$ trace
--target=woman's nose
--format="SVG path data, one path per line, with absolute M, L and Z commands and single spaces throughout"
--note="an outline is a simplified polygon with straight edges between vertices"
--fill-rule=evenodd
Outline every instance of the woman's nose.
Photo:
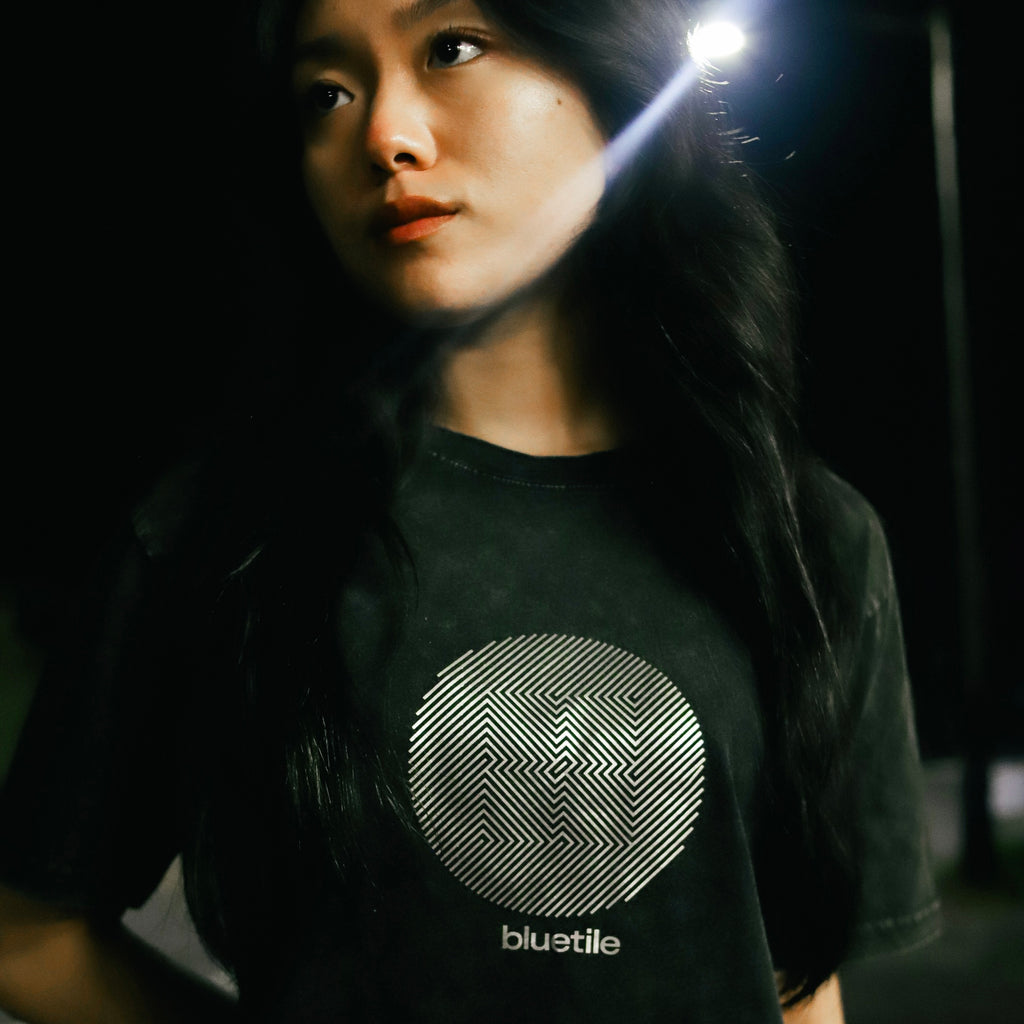
M 407 84 L 392 83 L 382 84 L 378 89 L 372 105 L 366 130 L 366 147 L 373 169 L 390 176 L 406 169 L 427 169 L 437 160 L 437 149 L 426 100 Z

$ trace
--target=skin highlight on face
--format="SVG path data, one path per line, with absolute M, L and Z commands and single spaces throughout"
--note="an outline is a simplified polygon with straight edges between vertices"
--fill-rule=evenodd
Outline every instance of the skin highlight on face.
M 303 12 L 297 30 L 293 86 L 303 121 L 303 176 L 310 203 L 345 271 L 370 295 L 404 320 L 431 325 L 469 321 L 518 294 L 550 270 L 591 222 L 605 185 L 603 155 L 606 141 L 580 89 L 536 58 L 521 52 L 471 0 L 313 0 Z

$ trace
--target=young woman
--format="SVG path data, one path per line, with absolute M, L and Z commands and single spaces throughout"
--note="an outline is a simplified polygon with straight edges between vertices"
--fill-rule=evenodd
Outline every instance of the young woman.
M 790 284 L 772 224 L 695 84 L 630 151 L 620 140 L 684 68 L 688 13 L 677 0 L 315 0 L 259 8 L 262 79 L 242 75 L 239 102 L 263 159 L 247 158 L 252 220 L 281 245 L 298 301 L 274 328 L 291 374 L 193 463 L 169 475 L 137 513 L 101 603 L 48 671 L 3 795 L 1 998 L 27 1020 L 479 1021 L 841 1021 L 836 970 L 846 956 L 918 943 L 934 932 L 936 907 L 925 861 L 915 745 L 895 596 L 883 535 L 871 507 L 807 456 L 795 426 Z M 144 901 L 175 853 L 183 854 L 189 903 L 202 938 L 238 981 L 234 1009 L 135 944 L 116 924 L 124 907 Z M 272 127 L 291 125 L 292 149 Z

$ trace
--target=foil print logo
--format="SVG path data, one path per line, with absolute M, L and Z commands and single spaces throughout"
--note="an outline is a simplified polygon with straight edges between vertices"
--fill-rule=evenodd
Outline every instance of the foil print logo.
M 642 659 L 613 645 L 582 638 L 547 634 L 509 638 L 466 653 L 442 671 L 418 711 L 411 738 L 409 776 L 415 812 L 427 841 L 450 872 L 473 892 L 503 907 L 520 913 L 556 917 L 589 914 L 633 898 L 681 852 L 698 816 L 703 790 L 704 744 L 694 712 L 670 679 Z

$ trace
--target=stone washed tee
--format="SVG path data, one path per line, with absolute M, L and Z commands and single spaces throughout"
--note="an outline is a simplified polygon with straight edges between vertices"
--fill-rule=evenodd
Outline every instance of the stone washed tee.
M 672 574 L 636 526 L 622 480 L 623 453 L 548 458 L 525 455 L 437 429 L 398 500 L 397 519 L 416 565 L 416 590 L 396 641 L 385 650 L 378 596 L 372 584 L 351 586 L 340 606 L 339 631 L 360 696 L 405 773 L 417 825 L 393 852 L 393 868 L 381 883 L 330 902 L 284 944 L 292 953 L 272 966 L 254 1019 L 281 1022 L 719 1022 L 760 1024 L 781 1019 L 750 852 L 758 821 L 764 734 L 750 655 L 713 603 L 679 573 Z M 11 885 L 66 905 L 117 910 L 145 899 L 175 851 L 162 821 L 176 784 L 167 758 L 152 749 L 164 716 L 143 675 L 155 678 L 153 651 L 133 649 L 131 628 L 101 634 L 101 645 L 120 645 L 116 671 L 93 671 L 87 687 L 70 686 L 55 669 L 37 698 L 0 806 L 0 873 Z M 896 599 L 884 536 L 873 509 L 837 479 L 835 534 L 864 613 L 854 687 L 863 884 L 855 953 L 907 948 L 936 934 L 938 914 L 925 849 L 918 760 Z M 130 606 L 148 568 L 142 558 L 116 601 Z M 160 545 L 144 516 L 138 531 L 151 553 Z

